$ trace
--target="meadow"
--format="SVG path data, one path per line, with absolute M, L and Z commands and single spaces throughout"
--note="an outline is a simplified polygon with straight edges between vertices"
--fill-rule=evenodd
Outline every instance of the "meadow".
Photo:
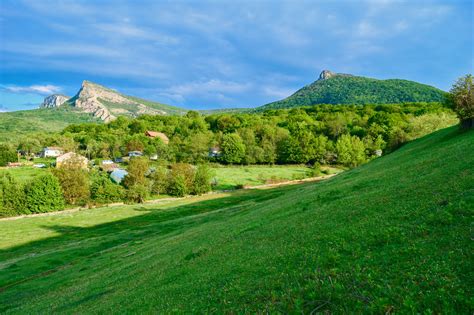
M 473 247 L 470 230 L 473 217 L 474 191 L 474 150 L 474 131 L 461 132 L 456 128 L 448 128 L 409 143 L 393 153 L 319 183 L 308 183 L 265 190 L 243 190 L 151 204 L 110 207 L 0 221 L 0 312 L 8 314 L 41 313 L 107 313 L 119 311 L 125 313 L 253 313 L 257 312 L 314 313 L 321 312 L 350 313 L 473 313 Z

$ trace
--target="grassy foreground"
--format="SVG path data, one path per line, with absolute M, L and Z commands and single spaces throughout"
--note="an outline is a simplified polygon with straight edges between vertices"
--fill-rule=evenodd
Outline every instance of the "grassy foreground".
M 474 280 L 472 231 L 474 196 L 474 131 L 459 133 L 456 128 L 448 128 L 410 143 L 393 153 L 326 181 L 264 190 L 239 191 L 231 194 L 190 198 L 164 204 L 95 209 L 49 216 L 0 221 L 0 313 L 133 313 L 184 312 L 188 313 L 257 312 L 331 312 L 472 313 L 474 309 L 473 292 Z

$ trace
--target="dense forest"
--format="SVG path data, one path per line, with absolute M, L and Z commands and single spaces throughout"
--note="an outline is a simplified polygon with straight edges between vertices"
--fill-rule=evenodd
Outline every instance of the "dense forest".
M 61 133 L 49 134 L 37 133 L 20 140 L 10 147 L 27 155 L 39 152 L 43 147 L 53 145 L 62 147 L 68 151 L 75 151 L 93 159 L 123 157 L 130 151 L 141 151 L 148 156 L 157 155 L 159 160 L 170 162 L 183 162 L 195 164 L 210 161 L 226 164 L 295 164 L 310 163 L 339 164 L 347 166 L 356 166 L 383 152 L 390 152 L 405 142 L 456 122 L 454 114 L 440 103 L 407 103 L 403 104 L 373 105 L 322 105 L 286 110 L 270 110 L 260 113 L 222 113 L 205 116 L 192 110 L 183 116 L 156 116 L 144 115 L 134 119 L 121 117 L 108 124 L 82 123 L 68 126 Z M 169 144 L 165 144 L 161 139 L 146 137 L 145 132 L 149 130 L 162 132 L 170 138 Z M 214 148 L 216 154 L 210 154 L 210 148 Z
M 259 108 L 261 110 L 287 108 L 299 106 L 307 106 L 317 104 L 384 104 L 414 102 L 439 102 L 443 101 L 445 92 L 431 86 L 411 81 L 398 79 L 381 80 L 363 77 L 336 74 L 328 79 L 320 79 L 304 87 L 285 99 L 265 105 Z

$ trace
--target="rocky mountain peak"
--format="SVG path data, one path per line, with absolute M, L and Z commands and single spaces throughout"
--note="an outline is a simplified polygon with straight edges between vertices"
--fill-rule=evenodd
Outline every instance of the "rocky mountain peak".
M 54 95 L 47 96 L 44 100 L 42 104 L 41 103 L 40 108 L 51 108 L 58 107 L 62 105 L 68 100 L 70 99 L 70 97 L 65 95 L 59 94 L 52 94 Z
M 330 78 L 337 75 L 335 74 L 337 73 L 334 73 L 329 70 L 323 70 L 320 74 L 318 81 L 319 80 L 325 80 Z

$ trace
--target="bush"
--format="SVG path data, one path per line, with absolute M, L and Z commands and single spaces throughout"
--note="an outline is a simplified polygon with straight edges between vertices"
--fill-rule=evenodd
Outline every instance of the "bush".
M 167 170 L 163 167 L 158 167 L 149 177 L 151 181 L 151 192 L 156 195 L 166 193 L 167 189 L 168 181 L 168 177 Z
M 147 158 L 141 157 L 135 157 L 130 160 L 127 170 L 128 174 L 125 177 L 123 182 L 124 186 L 128 188 L 138 185 L 147 186 L 147 180 L 145 176 L 149 169 L 149 163 Z
M 168 173 L 168 186 L 167 188 L 168 194 L 181 197 L 193 192 L 194 187 L 195 171 L 194 167 L 192 165 L 185 163 L 178 163 L 171 165 L 171 169 Z
M 57 177 L 62 188 L 64 198 L 66 202 L 72 205 L 81 204 L 85 204 L 89 199 L 90 195 L 88 174 L 86 170 L 71 168 L 62 168 L 53 170 L 53 174 Z
M 99 203 L 105 203 L 118 202 L 122 200 L 125 196 L 125 192 L 123 187 L 114 183 L 108 176 L 107 173 L 103 173 L 101 172 L 94 176 L 90 189 L 91 199 Z
M 149 195 L 149 190 L 148 186 L 141 184 L 136 184 L 134 185 L 129 187 L 126 193 L 127 200 L 131 202 L 139 203 L 143 203 Z
M 321 176 L 322 174 L 321 168 L 320 164 L 316 162 L 316 164 L 315 162 L 309 171 L 308 169 L 307 175 L 310 177 L 314 177 Z
M 461 128 L 474 128 L 474 100 L 473 77 L 470 73 L 467 75 L 458 79 L 456 83 L 453 86 L 448 97 L 448 102 L 449 104 L 457 114 L 461 122 Z
M 193 194 L 201 195 L 201 194 L 209 192 L 211 189 L 211 179 L 212 175 L 208 166 L 204 164 L 198 166 L 194 177 Z
M 32 180 L 25 188 L 26 196 L 26 203 L 28 210 L 32 213 L 40 213 L 64 209 L 64 200 L 61 187 L 58 179 L 51 174 L 47 174 Z
M 186 196 L 189 192 L 188 187 L 187 189 L 186 181 L 185 177 L 181 174 L 176 174 L 178 175 L 172 175 L 169 179 L 168 185 L 168 189 L 167 190 L 169 195 L 175 196 L 178 197 L 182 197 Z
M 10 162 L 16 162 L 18 161 L 18 157 L 16 151 L 12 148 L 6 145 L 0 145 L 0 166 L 5 166 Z
M 26 197 L 25 193 L 24 188 L 20 183 L 16 181 L 14 177 L 7 173 L 7 174 L 0 176 L 0 213 L 4 215 L 26 214 L 30 213 L 25 204 Z

